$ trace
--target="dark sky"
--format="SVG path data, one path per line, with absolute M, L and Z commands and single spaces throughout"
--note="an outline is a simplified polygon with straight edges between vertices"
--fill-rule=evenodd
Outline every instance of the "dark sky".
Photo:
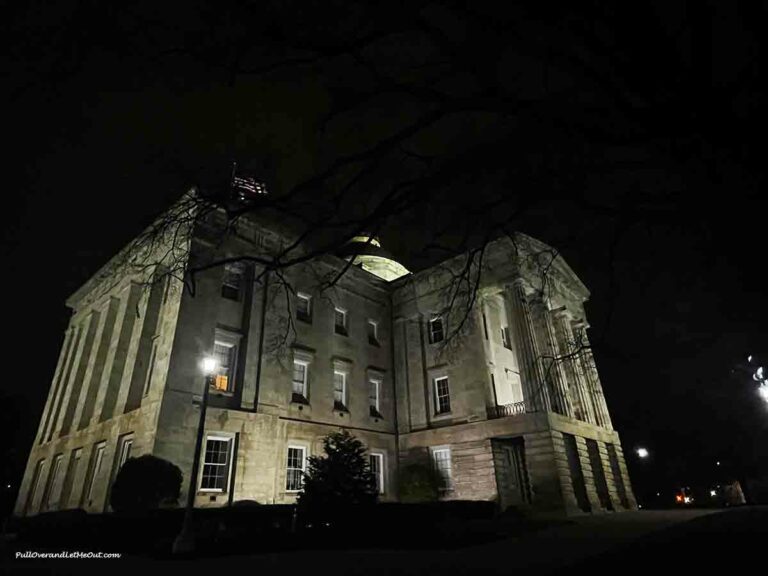
M 559 248 L 593 293 L 588 309 L 597 359 L 609 405 L 627 450 L 642 444 L 653 452 L 651 462 L 630 462 L 644 490 L 675 481 L 711 480 L 716 460 L 738 472 L 759 468 L 768 438 L 768 407 L 761 404 L 747 375 L 732 370 L 751 353 L 768 361 L 765 327 L 765 146 L 762 140 L 766 46 L 754 22 L 765 22 L 765 10 L 747 3 L 701 3 L 702 9 L 661 2 L 620 12 L 586 3 L 585 13 L 553 14 L 520 7 L 489 20 L 481 2 L 480 16 L 422 5 L 420 15 L 444 31 L 454 59 L 472 64 L 484 89 L 547 103 L 515 124 L 520 134 L 490 172 L 515 196 L 547 199 L 524 213 L 519 228 Z M 414 22 L 415 3 L 366 10 L 352 3 L 330 2 L 320 18 L 314 3 L 215 4 L 134 4 L 129 10 L 91 2 L 31 3 L 5 9 L 2 27 L 4 66 L 2 81 L 5 190 L 0 249 L 4 265 L 6 359 L 16 370 L 2 381 L 3 484 L 17 484 L 44 403 L 68 318 L 63 300 L 189 185 L 226 173 L 231 159 L 263 166 L 284 188 L 332 157 L 380 136 L 382 126 L 409 115 L 411 102 L 383 100 L 344 121 L 329 140 L 318 139 L 319 119 L 355 88 L 372 84 L 371 75 L 334 53 L 339 30 L 358 25 L 359 37 Z M 419 267 L 421 252 L 416 237 L 430 231 L 428 213 L 414 212 L 403 226 L 382 231 L 384 241 L 407 265 Z M 257 62 L 305 57 L 311 44 L 327 57 L 321 67 L 281 69 L 273 75 L 233 74 L 233 67 L 246 61 L 254 44 Z M 441 127 L 449 137 L 430 136 L 422 148 L 434 150 L 436 140 L 451 149 L 451 134 L 491 134 L 498 125 L 481 118 L 470 125 Z M 429 45 L 401 41 L 399 57 L 417 62 L 434 57 Z M 474 86 L 459 74 L 433 86 L 455 97 Z M 450 188 L 444 196 L 446 206 L 460 205 L 470 191 Z M 375 46 L 367 56 L 391 58 L 391 46 Z M 423 88 L 416 71 L 399 78 Z M 629 135 L 606 148 L 605 136 Z M 624 106 L 605 105 L 617 91 Z M 550 198 L 541 189 L 554 186 L 562 189 Z

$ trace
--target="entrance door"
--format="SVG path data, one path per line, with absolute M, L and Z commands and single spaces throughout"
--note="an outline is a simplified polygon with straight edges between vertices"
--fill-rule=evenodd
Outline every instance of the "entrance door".
M 526 464 L 523 438 L 514 438 L 516 439 L 498 441 L 499 449 L 496 454 L 501 457 L 497 464 L 497 482 L 502 508 L 531 504 L 531 495 Z

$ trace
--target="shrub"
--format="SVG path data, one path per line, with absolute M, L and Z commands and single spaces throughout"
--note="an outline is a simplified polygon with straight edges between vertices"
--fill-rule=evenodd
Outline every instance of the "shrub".
M 303 518 L 310 521 L 339 520 L 347 514 L 352 513 L 354 507 L 375 503 L 377 499 L 376 480 L 370 469 L 364 445 L 345 429 L 328 435 L 323 441 L 325 456 L 313 456 L 308 459 L 308 469 L 304 477 L 303 488 L 298 499 L 299 510 Z
M 120 470 L 111 489 L 110 503 L 114 511 L 122 513 L 129 512 L 140 512 L 163 507 L 171 507 L 177 505 L 181 487 L 182 477 L 181 470 L 171 462 L 151 455 L 144 455 L 137 458 L 128 459 Z
M 438 472 L 430 465 L 426 463 L 414 463 L 401 468 L 399 476 L 399 488 L 400 500 L 407 503 L 435 501 L 439 499 L 442 480 Z

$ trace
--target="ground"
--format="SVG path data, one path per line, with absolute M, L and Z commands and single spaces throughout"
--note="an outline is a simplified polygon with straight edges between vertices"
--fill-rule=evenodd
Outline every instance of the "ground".
M 755 568 L 764 551 L 759 547 L 768 535 L 768 507 L 743 507 L 729 510 L 699 510 L 643 511 L 578 518 L 566 523 L 554 523 L 548 528 L 519 537 L 495 541 L 489 544 L 447 551 L 397 551 L 393 550 L 313 551 L 231 557 L 190 561 L 164 561 L 164 567 L 184 576 L 234 573 L 244 569 L 260 575 L 330 573 L 337 575 L 355 575 L 396 574 L 400 576 L 435 574 L 511 574 L 523 569 L 538 574 L 614 574 L 618 572 L 645 573 L 652 571 L 692 570 L 742 566 Z M 103 574 L 105 569 L 111 574 L 135 574 L 144 564 L 133 557 L 116 560 L 67 560 L 49 561 L 11 560 L 3 566 L 10 574 L 51 573 Z

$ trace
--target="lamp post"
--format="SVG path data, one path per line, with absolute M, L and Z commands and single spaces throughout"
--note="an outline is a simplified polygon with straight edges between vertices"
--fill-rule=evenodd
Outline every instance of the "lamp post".
M 216 369 L 216 360 L 211 357 L 205 357 L 200 365 L 205 376 L 203 393 L 201 398 L 199 419 L 192 465 L 190 475 L 190 479 L 184 516 L 181 531 L 173 542 L 173 553 L 188 553 L 194 549 L 194 531 L 192 519 L 198 477 L 199 465 L 204 435 L 207 406 L 208 394 L 212 379 Z

